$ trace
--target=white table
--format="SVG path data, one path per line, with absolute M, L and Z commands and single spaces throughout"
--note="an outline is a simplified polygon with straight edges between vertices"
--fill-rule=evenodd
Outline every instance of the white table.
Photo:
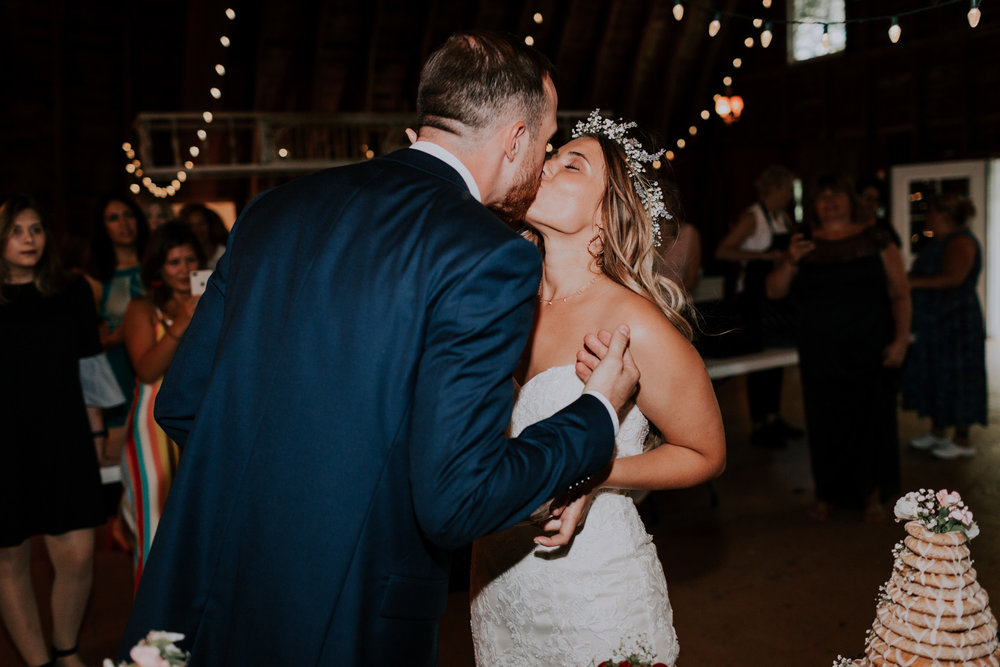
M 710 378 L 714 380 L 745 374 L 756 371 L 798 365 L 798 356 L 796 348 L 774 348 L 755 353 L 723 358 L 705 358 L 704 361 Z

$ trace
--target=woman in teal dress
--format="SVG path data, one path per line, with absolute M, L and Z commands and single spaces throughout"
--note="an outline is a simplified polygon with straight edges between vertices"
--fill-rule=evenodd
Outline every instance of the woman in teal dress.
M 932 430 L 910 442 L 914 448 L 928 451 L 938 458 L 972 457 L 976 453 L 969 440 L 969 425 L 987 423 L 987 391 L 985 361 L 985 327 L 976 287 L 983 266 L 980 245 L 965 225 L 975 212 L 967 198 L 956 195 L 939 195 L 930 200 L 927 212 L 927 230 L 932 232 L 934 241 L 921 251 L 912 267 L 910 276 L 913 304 L 913 340 L 904 369 L 903 390 L 903 407 L 932 418 Z M 954 426 L 954 438 L 949 440 L 945 431 Z
M 104 411 L 105 429 L 119 431 L 124 427 L 135 389 L 135 378 L 125 350 L 123 333 L 120 328 L 129 301 L 144 294 L 140 275 L 140 259 L 144 250 L 149 231 L 145 216 L 139 206 L 126 196 L 109 196 L 100 203 L 91 230 L 91 250 L 88 274 L 101 318 L 101 340 L 119 385 L 127 400 L 125 404 Z M 120 438 L 111 438 L 111 449 L 120 450 Z

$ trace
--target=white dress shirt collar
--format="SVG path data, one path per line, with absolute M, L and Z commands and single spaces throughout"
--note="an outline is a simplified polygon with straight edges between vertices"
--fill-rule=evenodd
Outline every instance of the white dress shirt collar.
M 482 202 L 481 193 L 471 173 L 465 165 L 453 154 L 444 148 L 434 143 L 424 140 L 411 144 L 410 148 L 422 151 L 439 159 L 455 169 L 466 183 L 470 193 L 477 201 Z

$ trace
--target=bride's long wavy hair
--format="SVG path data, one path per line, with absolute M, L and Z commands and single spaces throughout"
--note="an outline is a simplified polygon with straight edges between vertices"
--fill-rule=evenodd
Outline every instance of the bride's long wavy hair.
M 618 143 L 599 134 L 584 134 L 580 136 L 593 138 L 600 144 L 605 161 L 606 184 L 601 203 L 603 221 L 602 250 L 595 260 L 605 275 L 617 283 L 650 300 L 658 307 L 679 332 L 690 341 L 695 331 L 686 316 L 691 310 L 689 299 L 684 289 L 668 278 L 657 274 L 654 268 L 656 245 L 652 220 L 637 191 L 623 150 Z M 536 243 L 544 251 L 540 237 L 529 226 L 522 228 L 522 235 Z M 676 226 L 676 215 L 667 209 L 674 217 L 665 223 Z

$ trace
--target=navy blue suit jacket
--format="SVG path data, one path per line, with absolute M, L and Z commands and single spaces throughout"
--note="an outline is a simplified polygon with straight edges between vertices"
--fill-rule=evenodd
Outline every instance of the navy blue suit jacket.
M 522 519 L 539 504 L 607 464 L 613 451 L 612 422 L 601 402 L 588 395 L 512 440 L 504 436 L 512 408 L 512 375 L 529 333 L 540 274 L 539 253 L 472 198 L 455 170 L 433 157 L 409 148 L 380 159 L 317 173 L 261 195 L 241 216 L 163 382 L 155 406 L 156 419 L 184 451 L 123 640 L 123 651 L 151 629 L 184 632 L 192 665 L 338 665 L 437 664 L 437 620 L 446 605 L 449 551 Z

